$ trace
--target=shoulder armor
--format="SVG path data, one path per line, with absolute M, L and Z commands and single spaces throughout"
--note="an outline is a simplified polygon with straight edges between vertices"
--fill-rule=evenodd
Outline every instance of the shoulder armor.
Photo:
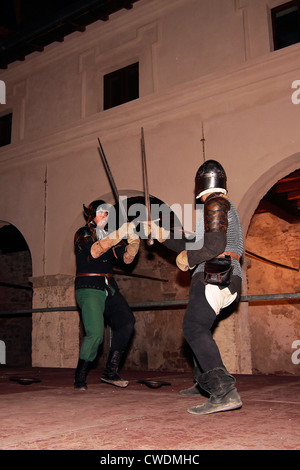
M 79 248 L 81 247 L 83 243 L 92 242 L 96 241 L 95 236 L 95 235 L 91 229 L 87 226 L 85 226 L 81 228 L 75 233 L 74 240 L 74 244 L 79 246 Z
M 227 198 L 216 193 L 212 193 L 206 200 L 204 206 L 204 214 L 205 232 L 226 232 L 228 225 L 228 219 L 227 215 L 230 208 L 230 204 Z

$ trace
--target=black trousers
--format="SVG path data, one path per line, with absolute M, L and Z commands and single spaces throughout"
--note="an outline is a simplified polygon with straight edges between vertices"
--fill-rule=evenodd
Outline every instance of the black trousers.
M 111 346 L 112 351 L 116 350 L 123 351 L 126 349 L 133 333 L 135 322 L 135 318 L 127 302 L 120 292 L 117 289 L 113 295 L 108 295 L 105 307 L 104 316 L 113 330 L 113 334 Z
M 106 290 L 81 288 L 76 290 L 76 296 L 77 302 L 81 310 L 85 333 L 84 341 L 81 346 L 79 357 L 86 361 L 93 361 L 96 357 L 99 345 L 102 344 L 104 328 L 104 318 L 112 328 L 113 332 L 112 338 L 111 350 L 115 350 L 124 351 L 127 347 L 133 332 L 135 322 L 135 318 L 126 301 L 117 288 L 115 291 L 110 289 Z
M 216 319 L 216 314 L 208 302 L 205 295 L 205 285 L 201 277 L 191 283 L 190 295 L 188 305 L 183 322 L 183 333 L 186 340 L 191 348 L 200 368 L 201 372 L 206 372 L 215 368 L 224 366 L 218 346 L 213 338 L 211 330 Z M 229 288 L 232 293 L 236 292 L 240 293 L 241 287 L 241 279 L 235 275 Z

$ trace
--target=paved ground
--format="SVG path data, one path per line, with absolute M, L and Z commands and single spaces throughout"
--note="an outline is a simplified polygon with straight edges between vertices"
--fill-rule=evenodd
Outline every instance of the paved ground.
M 122 376 L 131 380 L 127 389 L 121 389 L 99 382 L 99 371 L 93 370 L 89 374 L 88 391 L 80 392 L 73 389 L 73 369 L 26 368 L 12 369 L 0 365 L 0 450 L 86 450 L 109 451 L 125 451 L 139 450 L 146 451 L 165 450 L 180 451 L 225 450 L 300 450 L 300 377 L 237 375 L 237 386 L 243 401 L 243 406 L 240 410 L 203 416 L 190 415 L 186 410 L 190 406 L 204 402 L 206 398 L 202 396 L 184 398 L 178 394 L 179 390 L 189 387 L 192 383 L 190 374 L 186 373 L 122 371 Z M 152 390 L 138 380 L 154 377 L 171 383 Z M 11 380 L 11 376 L 40 378 L 40 382 L 29 385 L 22 385 Z

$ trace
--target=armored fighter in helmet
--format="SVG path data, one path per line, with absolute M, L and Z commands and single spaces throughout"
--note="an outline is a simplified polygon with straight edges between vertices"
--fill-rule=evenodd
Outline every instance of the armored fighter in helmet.
M 152 236 L 165 244 L 169 248 L 179 253 L 176 259 L 177 266 L 184 271 L 191 270 L 191 284 L 189 301 L 183 323 L 183 333 L 193 352 L 195 360 L 194 377 L 196 381 L 196 385 L 190 389 L 182 391 L 183 395 L 199 394 L 199 387 L 209 393 L 210 397 L 206 404 L 190 407 L 188 411 L 194 414 L 206 414 L 235 409 L 243 405 L 235 386 L 235 379 L 225 368 L 217 345 L 212 336 L 211 329 L 215 320 L 221 309 L 225 308 L 237 299 L 241 290 L 242 275 L 240 263 L 240 258 L 244 252 L 243 240 L 238 212 L 227 196 L 227 184 L 225 171 L 219 162 L 212 160 L 207 160 L 199 169 L 196 175 L 195 186 L 196 200 L 199 205 L 200 214 L 196 226 L 196 238 L 189 241 L 184 238 L 180 240 L 171 238 L 169 234 L 151 224 Z
M 135 322 L 134 316 L 125 300 L 119 291 L 118 286 L 113 276 L 113 270 L 114 262 L 118 259 L 128 264 L 133 261 L 138 251 L 140 240 L 134 232 L 133 224 L 125 223 L 117 230 L 111 233 L 106 231 L 109 214 L 109 207 L 103 200 L 95 200 L 88 207 L 84 206 L 84 211 L 87 218 L 87 224 L 76 232 L 74 240 L 77 266 L 75 284 L 76 299 L 81 311 L 85 332 L 85 336 L 80 351 L 75 377 L 74 388 L 82 390 L 87 389 L 86 380 L 90 364 L 96 357 L 99 345 L 103 342 L 104 316 L 113 328 L 113 335 L 107 362 L 101 380 L 119 387 L 126 387 L 129 382 L 120 378 L 118 371 L 121 359 L 132 335 Z

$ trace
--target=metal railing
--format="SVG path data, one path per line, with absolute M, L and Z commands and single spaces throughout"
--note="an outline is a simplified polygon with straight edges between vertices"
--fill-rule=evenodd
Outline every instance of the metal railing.
M 130 308 L 135 311 L 139 310 L 143 311 L 156 309 L 159 310 L 164 310 L 170 308 L 179 308 L 186 307 L 190 299 L 175 299 L 173 300 L 145 301 L 146 302 L 133 302 L 129 303 Z M 59 312 L 66 311 L 76 311 L 80 309 L 76 306 L 68 306 L 64 307 L 52 307 L 17 310 L 6 310 L 0 311 L 0 317 L 13 316 L 28 316 L 34 313 Z M 300 299 L 300 293 L 284 293 L 280 294 L 274 294 L 252 295 L 241 296 L 239 301 L 242 302 L 265 301 L 272 300 Z

